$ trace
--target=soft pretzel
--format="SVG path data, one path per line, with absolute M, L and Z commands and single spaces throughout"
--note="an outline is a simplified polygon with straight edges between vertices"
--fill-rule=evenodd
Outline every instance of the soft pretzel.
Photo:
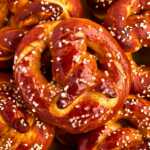
M 53 20 L 58 20 L 70 17 L 82 17 L 83 13 L 82 5 L 81 4 L 80 0 L 41 0 L 35 0 L 28 2 L 24 7 L 20 7 L 20 9 L 18 8 L 13 18 L 12 19 L 12 24 L 19 27 L 31 27 L 41 22 L 45 22 L 48 20 L 55 21 Z M 22 3 L 22 1 L 18 1 L 21 3 Z
M 107 15 L 105 19 L 105 26 L 109 29 L 113 36 L 115 36 L 118 40 L 123 48 L 127 53 L 132 69 L 132 89 L 134 93 L 138 93 L 139 96 L 145 98 L 143 97 L 149 98 L 150 96 L 150 73 L 149 66 L 145 65 L 137 65 L 132 56 L 135 52 L 140 50 L 140 48 L 145 47 L 149 47 L 150 45 L 150 1 L 148 0 L 117 0 L 109 9 L 107 13 Z
M 123 109 L 118 111 L 118 113 L 112 120 L 108 122 L 102 127 L 96 130 L 81 136 L 77 139 L 80 139 L 78 145 L 78 149 L 81 150 L 105 150 L 107 149 L 112 150 L 116 149 L 121 150 L 146 150 L 150 149 L 150 143 L 148 139 L 149 139 L 150 135 L 150 105 L 149 101 L 130 95 L 124 105 Z
M 3 69 L 10 68 L 10 65 L 11 67 L 13 63 L 12 63 L 15 51 L 20 41 L 24 35 L 24 31 L 20 29 L 17 29 L 13 27 L 4 27 L 0 29 L 0 70 Z
M 50 146 L 54 136 L 54 129 L 50 126 L 38 120 L 32 113 L 27 110 L 21 102 L 22 101 L 22 97 L 18 89 L 17 89 L 12 81 L 8 81 L 9 77 L 8 78 L 6 74 L 1 74 L 0 77 L 0 149 L 3 150 L 7 149 L 18 150 L 32 149 L 45 150 Z
M 126 96 L 128 95 L 130 87 L 130 67 L 128 66 L 128 62 L 120 47 L 108 32 L 101 26 L 89 20 L 83 19 L 72 19 L 74 18 L 63 21 L 40 25 L 35 28 L 24 37 L 15 55 L 14 74 L 16 80 L 23 94 L 25 101 L 32 110 L 37 113 L 40 118 L 45 121 L 56 126 L 64 129 L 69 132 L 74 133 L 86 132 L 102 125 L 111 118 L 118 108 L 120 108 Z M 52 79 L 49 83 L 40 72 L 40 59 L 42 53 L 47 46 L 49 44 L 50 51 L 52 58 Z M 88 52 L 88 47 L 92 49 L 95 55 Z M 99 68 L 95 61 L 99 61 Z

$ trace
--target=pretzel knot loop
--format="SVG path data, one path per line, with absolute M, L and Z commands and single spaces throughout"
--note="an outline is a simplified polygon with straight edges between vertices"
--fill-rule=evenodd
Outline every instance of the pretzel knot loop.
M 37 113 L 39 117 L 45 121 L 58 127 L 63 128 L 69 132 L 74 133 L 86 132 L 102 125 L 111 118 L 118 108 L 122 105 L 125 98 L 128 95 L 130 87 L 130 68 L 126 57 L 117 43 L 107 31 L 101 26 L 89 20 L 83 19 L 73 19 L 68 19 L 68 20 L 40 25 L 35 28 L 24 37 L 18 49 L 15 57 L 14 72 L 15 78 L 23 94 L 25 102 Z M 52 79 L 49 83 L 40 71 L 40 61 L 42 53 L 47 46 L 48 43 L 52 59 Z

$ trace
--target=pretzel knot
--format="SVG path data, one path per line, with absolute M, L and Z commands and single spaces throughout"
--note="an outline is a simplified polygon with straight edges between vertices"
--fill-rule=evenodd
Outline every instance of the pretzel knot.
M 148 0 L 117 0 L 109 9 L 107 13 L 107 15 L 105 19 L 105 24 L 112 34 L 112 35 L 116 37 L 125 51 L 129 53 L 127 53 L 132 69 L 132 80 L 133 84 L 132 85 L 134 93 L 139 93 L 139 96 L 149 98 L 150 96 L 150 73 L 149 66 L 146 65 L 144 66 L 136 64 L 136 63 L 131 55 L 135 52 L 140 50 L 140 48 L 145 47 L 149 47 L 150 45 L 150 1 Z
M 13 82 L 2 78 L 4 77 L 1 74 L 0 79 L 0 149 L 11 149 L 15 150 L 34 149 L 38 149 L 43 150 L 48 149 L 48 148 L 53 140 L 54 134 L 54 129 L 50 126 L 38 120 L 32 113 L 27 110 L 21 102 L 22 100 L 22 96 L 19 91 L 15 86 Z
M 18 29 L 11 27 L 2 27 L 4 28 L 0 29 L 0 68 L 3 69 L 10 68 L 11 64 L 12 66 L 12 62 L 14 55 L 14 53 L 21 39 L 24 35 L 24 31 L 20 29 Z
M 19 47 L 15 56 L 14 72 L 15 78 L 23 94 L 25 101 L 32 110 L 37 113 L 39 117 L 45 121 L 58 127 L 63 128 L 69 132 L 74 133 L 86 132 L 102 125 L 111 118 L 116 111 L 123 103 L 123 101 L 129 92 L 130 86 L 130 69 L 126 57 L 122 52 L 122 50 L 117 43 L 107 31 L 101 26 L 89 20 L 83 19 L 72 19 L 74 18 L 63 21 L 40 25 L 35 28 L 24 37 Z M 52 79 L 49 83 L 40 71 L 40 61 L 42 53 L 47 46 L 48 43 L 52 59 Z
M 55 20 L 59 20 L 70 17 L 80 17 L 83 15 L 83 11 L 82 6 L 80 0 L 40 0 L 27 1 L 27 3 L 26 0 L 22 2 L 26 3 L 24 4 L 23 5 L 21 0 L 20 2 L 19 0 L 20 5 L 17 7 L 19 7 L 14 14 L 14 17 L 12 17 L 12 21 L 11 21 L 13 25 L 21 27 L 32 27 L 32 26 L 42 22 L 42 23 L 47 21 L 48 20 L 54 21 Z

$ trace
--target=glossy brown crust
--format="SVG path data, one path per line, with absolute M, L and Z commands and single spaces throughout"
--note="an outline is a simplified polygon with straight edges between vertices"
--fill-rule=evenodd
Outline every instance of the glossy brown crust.
M 12 66 L 13 57 L 16 49 L 20 41 L 24 35 L 24 31 L 20 29 L 18 29 L 11 27 L 2 27 L 4 28 L 0 29 L 0 69 L 3 69 L 10 68 L 10 66 Z
M 148 98 L 150 97 L 150 73 L 149 66 L 143 65 L 137 65 L 133 58 L 132 59 L 132 54 L 134 54 L 134 52 L 138 51 L 143 47 L 150 47 L 150 1 L 148 0 L 118 0 L 109 8 L 106 19 L 105 20 L 105 26 L 109 29 L 112 34 L 119 42 L 123 48 L 127 53 L 132 69 L 132 90 L 134 93 L 138 93 L 138 96 Z
M 148 140 L 150 135 L 150 105 L 149 101 L 130 95 L 124 105 L 124 107 L 118 111 L 118 114 L 110 121 L 106 123 L 104 127 L 102 127 L 84 135 L 80 136 L 80 139 L 78 145 L 78 150 L 97 150 L 95 149 L 102 150 L 112 150 L 116 149 L 121 150 L 139 150 L 143 149 L 147 150 L 150 149 L 149 142 Z
M 82 5 L 80 0 L 41 0 L 34 0 L 27 3 L 27 4 L 22 7 L 18 8 L 13 18 L 12 19 L 12 25 L 18 26 L 21 27 L 31 27 L 36 24 L 45 22 L 49 20 L 53 21 L 55 20 L 59 20 L 70 17 L 82 17 L 83 15 L 83 10 Z
M 49 123 L 51 123 L 72 133 L 77 133 L 86 132 L 101 126 L 113 116 L 113 115 L 123 103 L 123 101 L 129 92 L 130 86 L 130 69 L 126 57 L 122 52 L 122 50 L 117 43 L 103 27 L 89 20 L 83 19 L 69 19 L 65 21 L 51 23 L 38 26 L 35 28 L 28 34 L 24 37 L 18 49 L 15 57 L 14 72 L 15 78 L 23 94 L 25 101 L 32 110 L 38 114 L 40 118 Z M 41 73 L 39 69 L 40 67 L 40 61 L 41 55 L 48 42 L 51 50 L 52 60 L 52 80 L 49 84 Z M 96 61 L 96 54 L 100 62 L 103 68 L 98 68 Z M 95 52 L 95 56 L 86 50 L 88 46 Z
M 19 150 L 36 149 L 45 150 L 49 148 L 53 140 L 54 134 L 54 129 L 46 124 L 38 120 L 32 113 L 27 110 L 21 102 L 22 101 L 22 97 L 18 90 L 15 86 L 12 80 L 10 82 L 7 74 L 1 74 L 0 77 L 0 149 L 8 149 Z

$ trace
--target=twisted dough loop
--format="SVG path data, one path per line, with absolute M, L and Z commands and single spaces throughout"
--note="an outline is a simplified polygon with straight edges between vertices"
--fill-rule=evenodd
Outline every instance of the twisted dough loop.
M 111 118 L 118 108 L 121 106 L 124 99 L 128 94 L 130 87 L 130 71 L 126 57 L 124 56 L 120 47 L 107 31 L 101 26 L 85 19 L 70 19 L 60 22 L 55 22 L 50 24 L 46 24 L 38 26 L 25 36 L 18 49 L 15 58 L 14 72 L 15 78 L 23 94 L 25 101 L 32 110 L 37 113 L 40 118 L 47 122 L 55 125 L 68 131 L 68 132 L 75 133 L 86 132 L 102 125 Z M 41 55 L 49 40 L 50 49 L 52 57 L 52 80 L 49 84 L 40 71 L 40 61 Z M 97 68 L 95 56 L 87 51 L 89 46 L 96 54 L 101 63 L 102 68 Z
M 83 12 L 82 7 L 80 0 L 41 0 L 34 0 L 27 3 L 27 4 L 17 9 L 17 10 L 15 13 L 14 17 L 12 17 L 12 25 L 18 26 L 21 27 L 31 27 L 41 22 L 45 22 L 49 20 L 53 21 L 55 20 L 59 20 L 70 17 L 81 17 L 83 16 Z M 21 1 L 20 3 L 22 3 Z
M 78 148 L 80 150 L 92 150 L 96 149 L 103 150 L 107 149 L 112 150 L 116 148 L 122 150 L 126 149 L 130 150 L 131 149 L 138 150 L 143 149 L 147 150 L 150 148 L 148 138 L 149 140 L 150 132 L 150 105 L 149 101 L 130 95 L 124 105 L 123 109 L 119 110 L 117 115 L 110 121 L 105 124 L 106 125 L 102 127 L 93 131 L 82 136 L 81 137 L 79 141 Z
M 4 28 L 0 29 L 0 68 L 2 69 L 6 68 L 10 68 L 10 65 L 12 65 L 12 60 L 14 56 L 15 51 L 21 39 L 24 35 L 24 31 L 20 29 L 18 29 L 11 27 L 2 27 Z
M 144 98 L 150 98 L 150 73 L 149 66 L 137 65 L 132 56 L 133 53 L 140 50 L 140 48 L 145 47 L 149 47 L 150 45 L 150 1 L 148 0 L 117 0 L 109 9 L 107 13 L 107 15 L 105 19 L 105 25 L 116 38 L 120 43 L 124 49 L 127 53 L 132 69 L 132 90 L 134 93 L 138 93 L 139 96 Z M 143 12 L 142 14 L 140 13 Z
M 5 74 L 0 76 L 0 149 L 11 149 L 15 150 L 34 149 L 39 149 L 43 150 L 47 149 L 50 145 L 53 139 L 54 133 L 54 131 L 52 127 L 47 125 L 43 123 L 33 116 L 33 114 L 29 112 L 28 111 L 20 102 L 22 99 L 21 95 L 18 91 L 18 90 L 14 85 L 14 83 L 10 82 L 6 79 L 3 77 L 7 78 Z

